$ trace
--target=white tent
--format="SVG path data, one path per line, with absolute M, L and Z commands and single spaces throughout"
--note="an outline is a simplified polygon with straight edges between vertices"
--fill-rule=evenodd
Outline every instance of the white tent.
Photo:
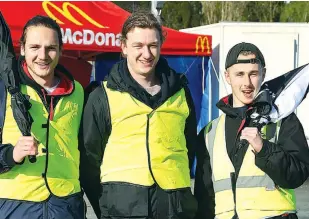
M 267 71 L 266 76 L 266 80 L 274 78 L 286 72 L 304 64 L 309 63 L 309 24 L 305 23 L 263 23 L 241 22 L 223 22 L 219 23 L 181 30 L 181 31 L 191 33 L 213 35 L 212 44 L 213 49 L 212 60 L 214 65 L 212 70 L 213 76 L 216 72 L 221 75 L 220 80 L 219 97 L 223 97 L 232 91 L 223 79 L 225 60 L 227 53 L 232 46 L 240 42 L 249 42 L 258 46 L 262 52 L 265 58 Z M 306 112 L 309 108 L 309 97 L 303 101 L 303 102 L 297 109 L 296 113 L 305 129 L 306 136 L 309 138 L 309 125 Z

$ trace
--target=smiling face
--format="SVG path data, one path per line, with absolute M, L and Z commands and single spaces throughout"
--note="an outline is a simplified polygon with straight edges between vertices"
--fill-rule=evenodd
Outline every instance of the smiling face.
M 126 41 L 122 43 L 122 50 L 123 54 L 127 57 L 128 69 L 132 75 L 142 75 L 147 76 L 154 73 L 155 67 L 159 59 L 161 46 L 160 37 L 158 32 L 155 28 L 143 28 L 136 27 L 127 33 Z
M 239 63 L 235 64 L 228 68 L 225 74 L 226 79 L 229 85 L 231 85 L 233 98 L 233 107 L 240 107 L 252 103 L 256 95 L 259 91 L 262 83 L 265 77 L 265 72 L 266 72 L 265 68 L 262 68 L 260 64 L 254 63 L 256 64 L 246 63 Z M 238 60 L 254 59 L 256 55 L 252 54 L 244 55 L 240 54 L 238 57 Z
M 58 63 L 61 54 L 59 42 L 58 35 L 56 31 L 50 28 L 44 26 L 38 25 L 40 26 L 29 26 L 26 32 L 25 43 L 21 47 L 21 55 L 25 56 L 25 59 L 29 72 L 33 78 L 37 78 L 37 77 L 48 80 L 53 78 L 54 74 L 54 70 Z

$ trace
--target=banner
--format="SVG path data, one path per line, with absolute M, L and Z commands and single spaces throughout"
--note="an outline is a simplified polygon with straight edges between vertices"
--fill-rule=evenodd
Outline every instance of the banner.
M 93 60 L 95 55 L 104 52 L 120 52 L 120 35 L 122 27 L 125 21 L 131 14 L 111 2 L 105 1 L 11 1 L 0 2 L 1 12 L 5 18 L 11 30 L 14 46 L 18 48 L 21 35 L 24 26 L 28 20 L 37 15 L 48 16 L 56 21 L 60 25 L 64 46 L 64 55 L 72 57 L 81 58 L 88 60 Z M 161 53 L 165 55 L 208 56 L 212 55 L 212 37 L 208 35 L 193 34 L 181 32 L 163 26 L 163 29 L 166 34 L 166 40 L 163 45 Z M 70 51 L 78 51 L 75 53 Z

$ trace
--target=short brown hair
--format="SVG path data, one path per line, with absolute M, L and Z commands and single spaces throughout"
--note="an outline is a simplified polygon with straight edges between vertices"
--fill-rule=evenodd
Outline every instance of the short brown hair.
M 29 20 L 27 22 L 23 28 L 22 36 L 21 36 L 20 40 L 20 44 L 23 46 L 25 46 L 26 40 L 27 31 L 29 27 L 36 26 L 41 26 L 49 28 L 57 32 L 59 44 L 59 49 L 61 49 L 63 45 L 62 36 L 60 27 L 56 22 L 56 21 L 49 17 L 45 16 L 44 16 L 39 15 L 35 16 Z
M 161 45 L 162 45 L 165 39 L 165 31 L 164 33 L 160 23 L 157 19 L 152 13 L 139 11 L 139 12 L 132 13 L 127 19 L 123 25 L 121 33 L 121 42 L 124 43 L 127 39 L 127 33 L 131 31 L 133 29 L 137 27 L 139 28 L 143 28 L 156 29 L 158 32 L 160 37 L 160 41 Z

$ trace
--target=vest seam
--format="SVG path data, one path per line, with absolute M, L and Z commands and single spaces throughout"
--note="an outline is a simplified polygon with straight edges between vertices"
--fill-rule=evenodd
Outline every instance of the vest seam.
M 107 132 L 108 136 L 106 136 L 106 143 L 107 143 L 112 131 L 112 122 L 110 106 L 109 100 L 106 90 L 107 88 L 108 90 L 107 85 L 104 85 L 104 80 L 102 83 L 102 88 L 105 98 L 106 108 L 107 106 L 106 110 L 109 112 L 107 112 L 108 116 L 105 117 L 105 123 L 107 123 L 109 124 L 106 124 Z M 108 123 L 108 119 L 106 118 L 109 118 L 109 123 Z M 104 150 L 103 153 L 104 155 Z M 103 158 L 102 161 L 103 163 Z M 104 139 L 104 136 L 103 137 Z M 105 151 L 105 148 L 104 149 Z
M 148 114 L 147 113 L 147 118 L 146 135 L 146 146 L 147 154 L 148 168 L 153 179 L 156 185 L 160 186 L 157 182 L 154 176 L 154 174 L 152 170 L 151 163 L 151 157 L 149 145 L 149 127 L 150 115 L 154 112 L 155 108 L 153 111 Z

